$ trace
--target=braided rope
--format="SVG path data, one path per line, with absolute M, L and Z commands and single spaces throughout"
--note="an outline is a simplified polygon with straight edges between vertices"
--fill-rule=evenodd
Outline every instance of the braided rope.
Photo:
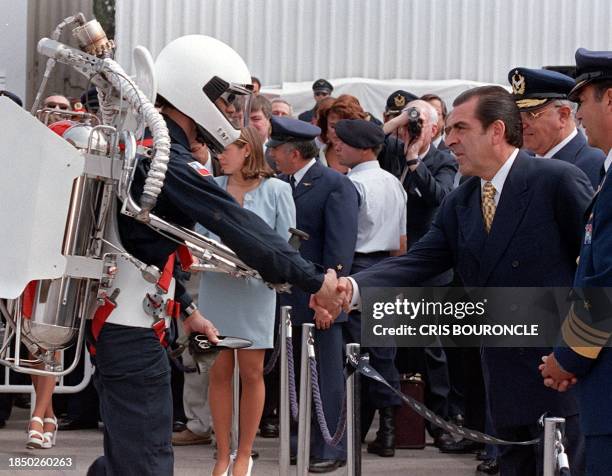
M 347 420 L 347 413 L 346 390 L 342 400 L 343 402 L 340 416 L 338 420 L 336 429 L 333 436 L 332 436 L 328 427 L 323 409 L 322 398 L 321 398 L 316 361 L 314 357 L 309 357 L 309 365 L 311 374 L 312 392 L 312 396 L 318 423 L 325 443 L 333 447 L 337 446 L 342 439 L 346 430 Z

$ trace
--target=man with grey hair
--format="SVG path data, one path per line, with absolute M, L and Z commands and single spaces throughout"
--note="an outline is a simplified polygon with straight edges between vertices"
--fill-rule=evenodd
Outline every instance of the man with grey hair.
M 443 198 L 453 190 L 453 180 L 458 168 L 456 161 L 451 155 L 438 150 L 432 143 L 432 139 L 436 136 L 438 127 L 437 111 L 428 102 L 421 100 L 415 100 L 410 102 L 400 115 L 385 123 L 383 127 L 385 134 L 389 134 L 397 130 L 400 138 L 404 143 L 404 150 L 405 160 L 399 177 L 408 195 L 407 208 L 407 231 L 408 247 L 417 242 L 428 230 L 434 215 Z
M 605 154 L 600 150 L 588 145 L 583 134 L 577 130 L 574 116 L 576 104 L 568 100 L 568 95 L 575 84 L 573 78 L 557 72 L 543 69 L 532 69 L 517 67 L 508 72 L 508 80 L 513 89 L 513 95 L 521 114 L 524 148 L 530 150 L 538 157 L 559 159 L 577 166 L 585 173 L 595 189 L 601 180 Z

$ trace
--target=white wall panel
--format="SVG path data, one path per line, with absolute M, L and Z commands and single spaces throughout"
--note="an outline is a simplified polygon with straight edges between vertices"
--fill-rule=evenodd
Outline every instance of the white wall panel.
M 169 40 L 188 33 L 208 34 L 228 43 L 242 55 L 254 75 L 259 76 L 265 84 L 279 84 L 285 81 L 305 81 L 323 77 L 333 78 L 358 77 L 381 79 L 397 78 L 427 80 L 456 79 L 504 83 L 509 69 L 517 65 L 536 67 L 554 64 L 572 64 L 575 49 L 579 46 L 612 50 L 612 1 L 608 0 L 117 0 L 117 26 L 118 60 L 131 69 L 131 49 L 138 44 L 146 45 L 155 56 Z

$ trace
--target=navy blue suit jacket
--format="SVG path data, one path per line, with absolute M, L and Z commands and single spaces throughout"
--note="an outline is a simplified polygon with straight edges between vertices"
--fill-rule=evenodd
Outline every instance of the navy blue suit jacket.
M 588 210 L 585 230 L 578 268 L 574 284 L 578 288 L 596 288 L 607 288 L 607 298 L 591 301 L 588 312 L 584 312 L 584 304 L 579 301 L 575 303 L 577 317 L 583 323 L 571 326 L 578 337 L 586 337 L 587 341 L 576 353 L 571 347 L 560 347 L 555 350 L 555 354 L 562 367 L 578 376 L 577 389 L 580 403 L 581 425 L 586 435 L 612 434 L 612 351 L 609 341 L 603 348 L 589 340 L 594 336 L 610 335 L 610 316 L 611 312 L 609 288 L 612 288 L 612 204 L 612 175 L 610 171 Z M 581 339 L 565 343 L 569 346 L 573 344 L 580 347 Z
M 572 164 L 581 169 L 587 176 L 591 182 L 592 186 L 596 189 L 601 179 L 600 172 L 606 157 L 604 153 L 599 149 L 589 146 L 586 139 L 580 130 L 577 135 L 564 147 L 552 157 Z
M 429 278 L 452 267 L 466 286 L 519 287 L 571 286 L 581 241 L 583 215 L 593 193 L 589 181 L 582 171 L 564 162 L 533 158 L 521 151 L 507 176 L 489 236 L 485 233 L 481 209 L 481 190 L 479 177 L 470 178 L 447 197 L 441 206 L 428 233 L 403 256 L 386 260 L 354 276 L 359 287 L 378 286 L 417 286 Z M 546 349 L 486 348 L 483 352 L 484 371 L 487 375 L 494 423 L 496 427 L 533 424 L 544 411 L 563 416 L 577 413 L 573 394 L 560 394 L 543 386 L 538 369 L 540 357 L 546 353 Z
M 350 271 L 356 244 L 358 212 L 358 194 L 350 179 L 334 170 L 324 166 L 317 161 L 307 172 L 297 186 L 293 193 L 296 209 L 297 228 L 309 234 L 309 239 L 301 242 L 300 253 L 304 258 L 322 266 L 326 269 L 333 268 L 341 276 L 346 276 Z M 294 287 L 291 294 L 281 296 L 282 305 L 293 305 L 292 324 L 313 323 L 314 312 L 308 307 L 310 295 Z M 340 315 L 339 322 L 346 320 L 346 315 Z M 280 179 L 288 181 L 288 177 L 281 174 Z

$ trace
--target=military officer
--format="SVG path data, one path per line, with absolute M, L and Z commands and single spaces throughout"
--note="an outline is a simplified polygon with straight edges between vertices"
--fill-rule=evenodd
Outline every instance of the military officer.
M 612 326 L 610 322 L 612 317 L 612 209 L 612 180 L 608 171 L 587 211 L 582 246 L 574 283 L 576 300 L 562 328 L 563 344 L 555 349 L 540 368 L 546 385 L 563 391 L 576 383 L 582 429 L 585 435 L 586 464 L 588 476 L 600 476 L 609 475 L 612 468 L 612 381 L 612 351 L 609 347 Z M 608 158 L 612 157 L 612 51 L 591 51 L 581 48 L 576 51 L 577 79 L 569 97 L 579 103 L 577 117 L 584 127 L 590 144 L 603 150 Z
M 508 80 L 511 84 L 515 101 L 521 113 L 524 148 L 534 152 L 536 157 L 555 158 L 571 163 L 581 169 L 591 181 L 595 189 L 600 181 L 600 171 L 606 155 L 599 149 L 589 146 L 585 137 L 576 127 L 574 115 L 575 106 L 568 98 L 568 94 L 575 84 L 572 78 L 555 71 L 517 67 L 508 72 Z

